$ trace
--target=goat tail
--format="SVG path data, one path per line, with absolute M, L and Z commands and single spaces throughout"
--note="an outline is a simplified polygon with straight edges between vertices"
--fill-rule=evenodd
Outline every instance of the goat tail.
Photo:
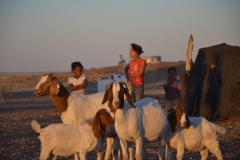
M 41 129 L 41 127 L 37 121 L 36 120 L 32 120 L 31 123 L 32 128 L 38 133 L 40 133 Z
M 226 134 L 227 130 L 223 127 L 216 125 L 212 123 L 211 122 L 213 129 L 214 127 L 214 130 L 222 134 Z

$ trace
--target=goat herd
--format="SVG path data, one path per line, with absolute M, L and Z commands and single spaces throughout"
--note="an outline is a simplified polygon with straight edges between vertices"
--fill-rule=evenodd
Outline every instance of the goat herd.
M 41 149 L 40 160 L 46 160 L 52 152 L 54 160 L 59 156 L 68 156 L 74 154 L 75 160 L 79 159 L 84 160 L 87 158 L 87 153 L 97 147 L 97 160 L 101 160 L 104 156 L 104 160 L 113 159 L 124 159 L 122 160 L 134 159 L 133 152 L 133 148 L 135 145 L 135 159 L 140 160 L 145 159 L 146 153 L 143 141 L 158 141 L 158 155 L 159 159 L 171 159 L 173 150 L 177 150 L 176 159 L 180 160 L 183 158 L 185 149 L 191 151 L 195 152 L 199 151 L 201 155 L 202 160 L 206 159 L 209 151 L 215 155 L 218 160 L 223 160 L 222 155 L 217 138 L 216 133 L 226 134 L 226 129 L 216 125 L 201 117 L 188 117 L 184 112 L 182 107 L 173 108 L 166 113 L 158 101 L 152 98 L 144 98 L 136 103 L 133 103 L 126 83 L 111 83 L 104 93 L 99 93 L 88 95 L 78 95 L 68 91 L 57 78 L 52 74 L 43 75 L 35 88 L 34 95 L 39 96 L 49 95 L 60 114 L 63 124 L 52 124 L 42 129 L 37 121 L 33 120 L 31 123 L 33 129 L 40 134 L 39 138 L 41 142 Z M 103 153 L 104 149 L 103 145 L 105 138 L 107 143 L 105 157 Z M 163 150 L 163 145 L 166 148 Z

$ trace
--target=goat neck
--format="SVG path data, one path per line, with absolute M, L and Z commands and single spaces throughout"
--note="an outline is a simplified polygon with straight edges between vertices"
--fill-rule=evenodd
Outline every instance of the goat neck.
M 67 95 L 60 97 L 56 95 L 50 95 L 50 97 L 52 100 L 55 106 L 60 113 L 62 113 L 66 111 L 68 106 L 68 102 L 67 100 L 69 96 L 70 95 Z
M 67 100 L 70 95 L 69 91 L 66 90 L 66 89 L 59 80 L 55 77 L 52 81 L 52 83 L 49 94 L 50 98 L 52 99 L 54 104 L 59 112 L 61 113 L 66 111 L 68 106 L 68 102 Z

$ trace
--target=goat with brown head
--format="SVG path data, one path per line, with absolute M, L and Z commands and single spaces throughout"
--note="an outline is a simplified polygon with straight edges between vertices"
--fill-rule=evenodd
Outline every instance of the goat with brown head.
M 103 131 L 104 132 L 105 132 L 105 128 L 106 126 L 114 124 L 114 120 L 111 116 L 109 112 L 105 109 L 100 109 L 96 114 L 94 118 L 92 126 L 94 134 L 98 139 Z
M 218 132 L 222 134 L 226 134 L 226 129 L 222 127 L 218 126 L 214 124 L 202 117 L 190 117 L 188 118 L 184 112 L 182 107 L 178 107 L 170 109 L 167 118 L 169 122 L 166 128 L 166 131 L 164 135 L 164 139 L 166 144 L 166 159 L 172 157 L 171 154 L 172 151 L 177 150 L 176 158 L 174 159 L 182 160 L 184 155 L 185 150 L 196 152 L 199 151 L 201 155 L 201 159 L 207 160 L 208 155 L 208 151 L 210 151 L 216 156 L 218 160 L 223 160 L 221 150 L 219 149 L 219 145 L 216 133 Z M 187 128 L 187 129 L 184 128 L 178 129 L 180 125 Z M 189 125 L 191 120 L 191 126 Z
M 128 102 L 132 107 L 136 108 L 133 103 L 133 101 L 126 84 L 123 82 L 119 82 L 121 83 L 113 83 L 109 84 L 109 85 L 104 95 L 102 102 L 102 104 L 106 103 L 108 100 L 108 105 L 110 109 L 110 111 L 115 113 L 117 109 L 123 109 L 124 105 L 124 96 L 126 96 L 126 99 Z
M 69 93 L 59 80 L 51 73 L 49 74 L 47 74 L 43 75 L 35 88 L 34 92 L 34 96 L 39 96 L 52 95 L 56 95 L 60 97 L 64 96 Z
M 114 121 L 109 112 L 105 109 L 100 109 L 95 115 L 92 124 L 85 124 L 80 126 L 68 125 L 60 123 L 56 124 L 52 124 L 44 128 L 41 127 L 35 119 L 31 123 L 32 128 L 38 133 L 40 133 L 39 138 L 41 142 L 41 148 L 40 159 L 43 160 L 48 159 L 50 152 L 55 156 L 51 159 L 55 159 L 59 156 L 69 156 L 73 154 L 78 154 L 81 160 L 85 160 L 88 152 L 93 150 L 97 145 L 97 141 L 100 136 L 100 132 L 104 132 L 104 126 L 110 125 L 114 123 Z M 77 155 L 74 160 L 78 159 Z
M 188 117 L 184 112 L 182 107 L 175 107 L 177 108 L 173 107 L 175 108 L 170 109 L 168 112 L 167 118 L 169 122 L 170 126 L 172 130 L 172 132 L 176 131 L 178 128 L 180 126 L 188 128 L 190 127 L 190 122 Z
M 167 124 L 166 114 L 162 107 L 157 100 L 149 97 L 142 99 L 134 104 L 126 84 L 121 82 L 122 83 L 113 83 L 109 85 L 103 97 L 102 104 L 106 103 L 108 100 L 108 106 L 110 109 L 110 111 L 114 113 L 115 125 L 116 132 L 119 137 L 122 151 L 123 159 L 128 159 L 129 154 L 127 152 L 128 145 L 127 147 L 128 142 L 135 143 L 136 148 L 135 157 L 137 159 L 144 159 L 143 141 L 153 141 L 157 139 L 159 144 L 159 156 L 162 157 L 162 145 L 161 141 L 164 133 L 164 129 Z M 126 100 L 127 102 L 123 101 Z
M 97 93 L 89 95 L 82 96 L 68 91 L 62 84 L 57 77 L 53 76 L 53 74 L 45 74 L 47 75 L 43 75 L 38 83 L 35 88 L 34 95 L 37 96 L 42 96 L 49 95 L 53 102 L 56 108 L 59 112 L 61 114 L 61 118 L 64 124 L 81 125 L 88 123 L 93 119 L 98 110 L 102 108 L 109 109 L 107 105 L 103 106 L 101 105 L 103 94 L 104 93 Z M 102 158 L 103 144 L 104 139 L 101 135 L 99 142 L 98 149 L 98 156 L 97 160 Z M 105 156 L 105 159 L 109 159 L 108 157 L 110 156 L 111 152 L 111 148 L 112 144 L 109 143 L 111 142 L 107 142 L 107 146 L 111 146 L 107 148 Z M 116 144 L 119 142 L 114 140 L 114 143 Z M 116 158 L 118 156 L 114 155 L 112 155 Z M 115 151 L 118 148 L 114 148 Z
M 50 97 L 53 101 L 58 111 L 61 113 L 67 110 L 68 105 L 67 102 L 67 98 L 69 97 L 70 93 L 55 76 L 54 77 L 52 73 L 44 75 L 43 75 L 35 88 L 34 92 L 34 96 L 41 96 L 50 95 Z

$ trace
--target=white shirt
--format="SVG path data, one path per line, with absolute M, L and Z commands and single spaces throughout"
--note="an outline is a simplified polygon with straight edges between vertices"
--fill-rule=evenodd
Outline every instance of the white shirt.
M 82 84 L 85 79 L 86 79 L 85 75 L 82 74 L 78 79 L 73 77 L 71 77 L 68 79 L 68 83 L 73 85 L 74 86 Z M 78 91 L 74 91 L 74 92 L 79 93 L 84 93 L 84 89 Z

